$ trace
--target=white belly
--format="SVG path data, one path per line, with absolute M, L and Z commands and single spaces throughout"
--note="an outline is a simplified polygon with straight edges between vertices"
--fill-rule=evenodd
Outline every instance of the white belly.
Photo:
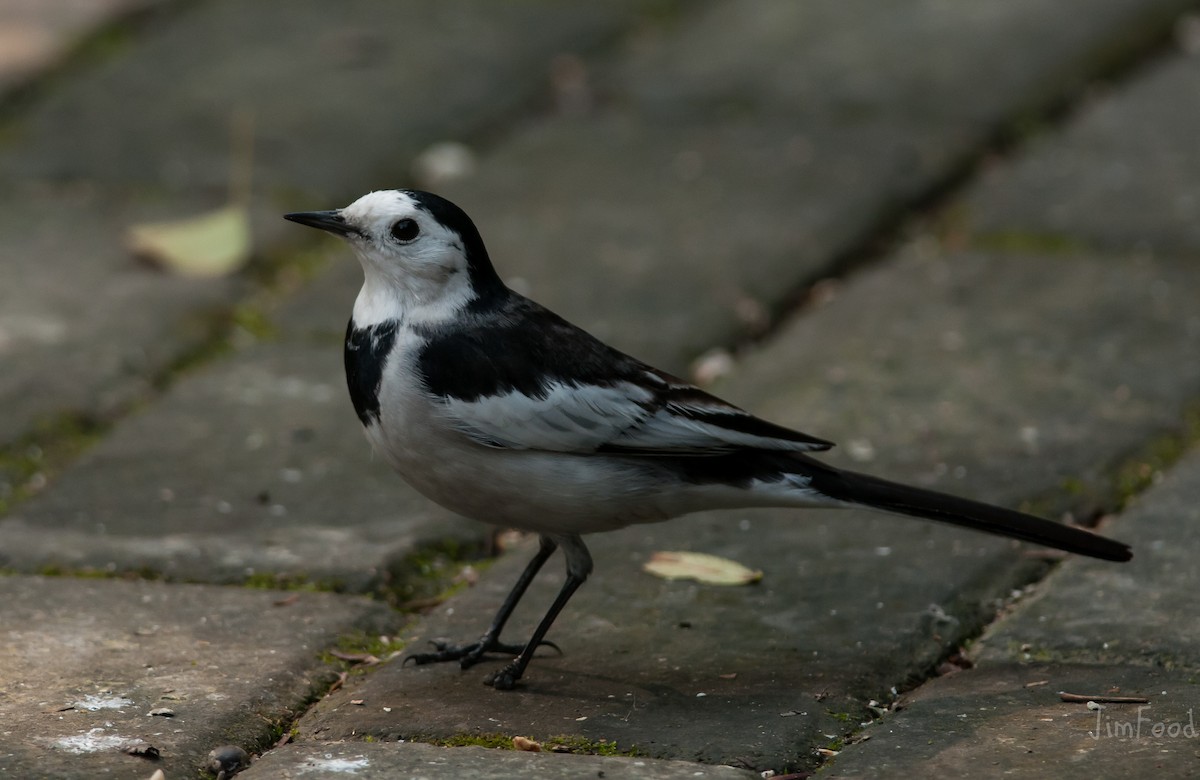
M 399 432 L 385 420 L 365 430 L 373 446 L 414 489 L 446 508 L 479 521 L 540 532 L 588 532 L 608 530 L 635 523 L 656 522 L 678 514 L 658 495 L 657 484 L 635 463 L 622 459 L 545 452 L 496 449 L 475 443 L 461 434 L 443 431 L 434 424 L 415 422 Z

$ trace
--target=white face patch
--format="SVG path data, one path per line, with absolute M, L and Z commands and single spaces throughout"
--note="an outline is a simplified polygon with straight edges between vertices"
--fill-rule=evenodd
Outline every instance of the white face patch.
M 405 193 L 395 190 L 383 190 L 372 192 L 362 196 L 341 211 L 342 217 L 362 230 L 377 233 L 380 227 L 385 226 L 389 228 L 392 222 L 399 217 L 409 215 L 418 210 L 416 202 Z
M 473 296 L 463 238 L 442 224 L 403 191 L 389 190 L 369 193 L 340 211 L 341 217 L 359 233 L 348 238 L 364 270 L 365 282 L 354 308 L 354 323 L 363 327 L 394 319 L 414 324 L 447 321 Z M 395 230 L 405 219 L 416 225 L 405 230 Z

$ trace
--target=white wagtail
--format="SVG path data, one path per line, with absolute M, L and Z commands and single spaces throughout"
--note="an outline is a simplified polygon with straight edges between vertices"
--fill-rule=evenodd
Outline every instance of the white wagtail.
M 558 614 L 594 566 L 581 536 L 719 507 L 864 507 L 950 523 L 1113 561 L 1130 560 L 1130 547 L 1087 531 L 1026 514 L 831 467 L 805 454 L 830 448 L 833 444 L 762 420 L 678 378 L 629 357 L 505 286 L 493 267 L 478 230 L 464 211 L 441 197 L 417 190 L 371 192 L 341 210 L 286 214 L 287 219 L 339 235 L 350 243 L 366 275 L 347 330 L 344 358 L 351 400 L 372 445 L 414 489 L 447 508 L 480 521 L 537 532 L 541 545 L 480 640 L 457 647 L 435 642 L 436 652 L 410 656 L 418 663 L 458 660 L 465 669 L 490 652 L 515 654 L 515 659 L 485 681 L 499 689 L 514 686 Z M 546 560 L 560 546 L 565 554 L 568 579 L 525 645 L 502 644 L 500 634 L 513 609 Z

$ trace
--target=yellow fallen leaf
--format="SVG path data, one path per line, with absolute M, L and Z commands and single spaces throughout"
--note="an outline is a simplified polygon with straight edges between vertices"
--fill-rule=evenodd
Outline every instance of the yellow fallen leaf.
M 251 249 L 249 220 L 244 207 L 231 205 L 189 218 L 130 226 L 128 233 L 128 243 L 134 254 L 182 276 L 207 278 L 230 274 L 243 266 L 249 258 Z
M 760 581 L 763 575 L 761 571 L 750 569 L 734 561 L 703 553 L 659 551 L 653 554 L 650 560 L 644 564 L 643 569 L 649 573 L 667 579 L 693 579 L 703 583 L 721 585 L 742 585 Z

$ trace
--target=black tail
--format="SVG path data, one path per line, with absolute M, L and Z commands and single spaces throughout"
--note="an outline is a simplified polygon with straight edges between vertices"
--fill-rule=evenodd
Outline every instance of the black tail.
M 1016 511 L 932 491 L 891 482 L 868 475 L 836 469 L 804 456 L 791 456 L 805 464 L 802 473 L 812 478 L 811 487 L 833 498 L 881 510 L 934 520 L 1044 545 L 1062 550 L 1105 560 L 1123 562 L 1133 558 L 1129 545 L 1099 535 L 1085 529 L 1070 526 Z

